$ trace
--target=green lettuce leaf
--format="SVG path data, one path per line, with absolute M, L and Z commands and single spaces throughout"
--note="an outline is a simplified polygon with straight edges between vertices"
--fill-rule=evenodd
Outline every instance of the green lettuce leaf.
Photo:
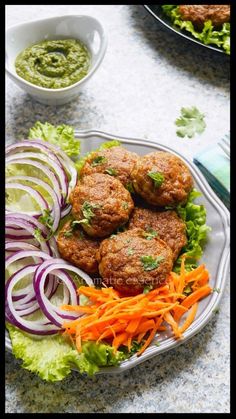
M 74 133 L 74 128 L 71 126 L 63 124 L 61 125 L 55 126 L 47 122 L 43 123 L 37 121 L 33 127 L 29 131 L 28 139 L 35 139 L 40 138 L 43 140 L 56 145 L 60 147 L 70 158 L 74 159 L 78 158 L 80 151 L 80 142 L 75 138 Z
M 187 203 L 184 205 L 179 204 L 177 207 L 177 212 L 179 216 L 183 219 L 186 225 L 186 229 L 188 241 L 186 245 L 182 248 L 181 254 L 185 253 L 188 257 L 186 259 L 185 265 L 187 270 L 193 270 L 196 266 L 196 261 L 202 257 L 203 251 L 204 246 L 207 240 L 207 235 L 211 228 L 206 225 L 206 209 L 203 205 L 195 204 L 193 201 L 202 194 L 194 189 L 189 194 Z M 180 256 L 175 263 L 174 271 L 179 272 L 181 261 Z
M 120 141 L 116 140 L 112 140 L 103 143 L 96 149 L 92 151 L 85 154 L 85 155 L 75 162 L 75 165 L 77 169 L 79 176 L 80 174 L 80 172 L 83 167 L 85 163 L 87 158 L 88 158 L 95 152 L 100 151 L 111 148 L 115 146 L 119 146 L 120 145 Z
M 179 11 L 178 6 L 174 5 L 163 5 L 162 8 L 164 12 L 170 19 L 174 25 L 191 33 L 191 35 L 203 43 L 207 45 L 215 45 L 223 49 L 226 54 L 230 54 L 230 23 L 224 23 L 221 28 L 215 28 L 210 20 L 206 21 L 201 31 L 196 29 L 191 21 L 187 21 L 183 20 Z
M 7 323 L 7 328 L 9 332 L 12 344 L 14 356 L 22 360 L 22 367 L 29 371 L 37 374 L 41 379 L 53 382 L 61 380 L 68 376 L 73 368 L 78 368 L 81 373 L 86 373 L 91 376 L 95 374 L 101 367 L 116 365 L 128 357 L 122 352 L 118 350 L 115 355 L 111 346 L 107 344 L 103 343 L 96 344 L 95 342 L 90 342 L 82 343 L 82 352 L 80 353 L 73 347 L 71 343 L 67 341 L 65 337 L 58 335 L 37 338 L 30 335 Z

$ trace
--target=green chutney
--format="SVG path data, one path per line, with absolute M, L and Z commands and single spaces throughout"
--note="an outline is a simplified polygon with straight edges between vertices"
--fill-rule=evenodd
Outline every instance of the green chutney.
M 61 40 L 46 40 L 30 46 L 22 51 L 17 57 L 15 63 L 16 73 L 21 77 L 31 83 L 46 88 L 58 89 L 67 87 L 77 82 L 87 75 L 89 70 L 91 60 L 89 51 L 81 42 L 75 39 L 63 39 Z

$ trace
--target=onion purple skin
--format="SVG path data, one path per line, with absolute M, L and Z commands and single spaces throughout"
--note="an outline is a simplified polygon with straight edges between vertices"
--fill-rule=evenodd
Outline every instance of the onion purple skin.
M 43 279 L 44 274 L 49 270 L 51 265 L 52 270 L 60 270 L 64 277 L 66 277 L 69 282 L 74 289 L 76 297 L 77 303 L 78 305 L 78 297 L 76 293 L 76 286 L 70 276 L 62 269 L 58 269 L 54 261 L 52 264 L 50 260 L 42 263 L 37 269 L 34 275 L 33 283 L 37 300 L 42 311 L 47 318 L 57 326 L 62 327 L 63 322 L 59 322 L 53 314 L 57 315 L 63 319 L 73 320 L 81 316 L 77 315 L 79 314 L 75 315 L 63 314 L 59 308 L 51 309 L 51 313 L 46 306 L 41 293 L 40 287 L 41 281 L 46 279 Z M 52 313 L 53 310 L 56 313 Z
M 70 276 L 65 270 L 72 270 L 77 269 L 76 273 L 82 276 L 89 286 L 93 282 L 87 274 L 59 258 L 56 241 L 53 236 L 47 241 L 48 229 L 38 221 L 39 213 L 31 215 L 7 211 L 6 219 L 7 225 L 6 236 L 11 244 L 6 251 L 13 252 L 15 256 L 22 256 L 22 251 L 26 251 L 28 257 L 36 254 L 41 255 L 45 254 L 45 258 L 39 258 L 33 267 L 37 269 L 34 273 L 34 279 L 38 271 L 38 281 L 32 281 L 32 291 L 28 284 L 21 292 L 14 296 L 13 287 L 23 276 L 13 277 L 21 271 L 21 269 L 11 276 L 16 280 L 11 284 L 10 277 L 6 284 L 6 320 L 20 329 L 28 333 L 38 335 L 50 335 L 59 333 L 64 319 L 74 319 L 80 317 L 77 313 L 73 315 L 66 314 L 64 310 L 51 306 L 50 299 L 58 287 L 57 275 L 64 280 L 69 290 L 64 295 L 63 303 L 69 298 L 68 302 L 79 304 L 79 298 L 76 292 L 76 286 Z M 27 140 L 7 147 L 7 152 L 6 164 L 20 163 L 34 166 L 43 171 L 51 183 L 54 193 L 50 193 L 55 207 L 48 206 L 43 196 L 41 202 L 51 210 L 54 217 L 54 227 L 52 231 L 56 231 L 55 225 L 59 224 L 59 220 L 71 212 L 71 206 L 68 202 L 69 193 L 76 186 L 78 177 L 77 172 L 70 158 L 58 147 L 37 139 L 32 141 Z M 39 309 L 35 305 L 41 300 L 42 307 L 48 299 L 50 312 L 45 321 L 32 322 L 25 319 L 24 324 L 20 323 L 20 313 L 25 316 Z M 34 235 L 35 229 L 39 229 L 42 235 L 43 241 L 37 240 Z M 26 242 L 22 245 L 22 240 L 38 241 L 36 246 Z M 45 154 L 48 158 L 47 167 L 40 162 L 45 163 Z M 35 150 L 41 151 L 44 155 L 34 154 Z M 11 254 L 5 261 L 14 260 Z M 30 180 L 21 176 L 21 181 Z M 34 282 L 38 291 L 38 295 L 34 289 Z M 44 326 L 53 330 L 42 330 Z M 29 153 L 24 152 L 30 149 L 34 152 Z M 32 188 L 32 195 L 37 195 Z M 49 260 L 52 255 L 55 259 Z M 59 325 L 58 318 L 62 319 Z M 55 275 L 49 272 L 55 271 Z M 43 291 L 43 297 L 39 293 Z M 53 317 L 54 313 L 58 320 Z M 18 151 L 23 152 L 17 155 Z M 9 294 L 9 302 L 7 298 Z
M 36 328 L 33 328 L 33 320 L 32 323 L 32 327 L 26 326 L 19 321 L 12 312 L 9 305 L 8 294 L 9 287 L 11 283 L 17 274 L 18 275 L 20 271 L 26 271 L 26 275 L 28 270 L 29 270 L 29 274 L 32 270 L 30 269 L 36 265 L 30 265 L 21 269 L 15 273 L 7 280 L 5 288 L 5 312 L 6 320 L 10 323 L 24 331 L 28 332 L 32 334 L 41 335 L 45 335 L 58 333 L 58 329 L 54 328 L 50 330 L 44 329 L 46 330 L 36 330 Z M 46 321 L 45 321 L 43 324 L 45 325 L 50 323 Z M 21 278 L 20 276 L 19 281 Z
M 18 152 L 24 151 L 24 149 L 35 149 L 42 152 L 43 155 L 49 157 L 49 161 L 50 160 L 54 161 L 54 164 L 50 166 L 53 167 L 55 166 L 59 169 L 55 171 L 59 179 L 58 173 L 60 172 L 61 179 L 60 183 L 66 185 L 66 195 L 68 196 L 72 189 L 76 186 L 78 175 L 76 170 L 71 159 L 58 147 L 49 143 L 45 143 L 42 139 L 37 139 L 33 140 L 25 140 L 20 143 L 18 143 L 8 146 L 6 150 L 6 162 L 13 163 L 17 161 L 14 158 Z M 66 201 L 67 197 L 61 195 L 61 201 L 62 208 L 66 205 Z M 27 153 L 23 153 L 23 159 L 20 160 L 25 160 L 29 159 L 31 154 L 26 152 Z M 22 161 L 21 164 L 26 164 L 26 161 Z M 51 176 L 47 174 L 47 175 L 52 182 Z M 68 178 L 68 173 L 71 178 L 69 182 Z M 40 153 L 38 153 L 38 158 L 40 161 Z M 53 185 L 55 182 L 55 175 L 54 180 Z M 60 187 L 57 191 L 59 192 Z M 45 161 L 43 158 L 41 160 Z

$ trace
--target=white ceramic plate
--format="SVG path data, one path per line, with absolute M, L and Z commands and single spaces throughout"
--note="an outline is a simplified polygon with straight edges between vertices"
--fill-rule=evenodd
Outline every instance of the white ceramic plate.
M 183 339 L 177 341 L 172 337 L 171 333 L 163 332 L 158 336 L 159 346 L 153 342 L 140 357 L 133 356 L 116 367 L 106 367 L 101 369 L 97 374 L 112 373 L 118 373 L 131 368 L 161 353 L 176 347 L 185 342 L 199 331 L 209 322 L 214 311 L 219 304 L 228 277 L 229 263 L 229 237 L 230 219 L 229 212 L 216 195 L 196 166 L 181 155 L 170 148 L 154 142 L 132 138 L 123 138 L 111 134 L 107 134 L 99 131 L 76 131 L 76 136 L 81 142 L 81 151 L 82 155 L 89 151 L 97 148 L 105 141 L 117 139 L 129 150 L 142 155 L 158 150 L 167 151 L 182 158 L 189 168 L 193 177 L 196 189 L 202 193 L 202 197 L 198 198 L 196 202 L 204 204 L 207 211 L 207 224 L 213 229 L 209 234 L 209 239 L 206 245 L 202 259 L 210 273 L 210 286 L 220 288 L 220 293 L 214 292 L 206 298 L 200 301 L 197 315 L 194 321 L 183 335 Z M 6 349 L 11 352 L 11 344 L 7 331 L 6 334 Z

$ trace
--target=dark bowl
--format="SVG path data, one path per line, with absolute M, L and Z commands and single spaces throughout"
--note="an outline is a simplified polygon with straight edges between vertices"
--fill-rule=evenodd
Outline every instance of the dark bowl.
M 193 42 L 201 46 L 212 50 L 222 54 L 222 53 L 227 56 L 230 56 L 224 52 L 221 48 L 213 46 L 207 45 L 199 41 L 192 36 L 191 35 L 187 35 L 186 32 L 181 30 L 176 27 L 174 27 L 168 16 L 166 16 L 162 10 L 162 9 L 161 5 L 144 5 L 145 9 L 157 20 L 165 26 L 166 28 L 188 40 Z

